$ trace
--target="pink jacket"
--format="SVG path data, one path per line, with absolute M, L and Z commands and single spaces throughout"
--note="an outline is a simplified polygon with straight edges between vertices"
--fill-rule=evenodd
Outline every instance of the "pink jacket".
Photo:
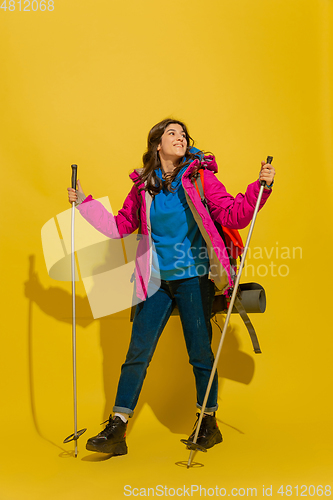
M 206 156 L 203 163 L 204 169 L 204 190 L 210 214 L 206 210 L 195 187 L 190 179 L 190 175 L 198 164 L 198 160 L 194 160 L 188 167 L 182 177 L 182 183 L 188 204 L 206 242 L 210 261 L 210 277 L 221 291 L 225 292 L 233 285 L 230 273 L 230 265 L 228 255 L 224 243 L 215 226 L 213 220 L 217 221 L 225 227 L 241 229 L 247 226 L 251 221 L 260 188 L 259 180 L 248 186 L 245 194 L 238 194 L 235 198 L 228 194 L 224 186 L 215 175 L 218 169 L 214 156 Z M 140 227 L 140 233 L 147 236 L 139 241 L 136 257 L 135 275 L 136 281 L 136 294 L 140 300 L 145 300 L 147 293 L 147 287 L 150 277 L 152 254 L 152 249 L 150 218 L 151 195 L 143 190 L 139 191 L 134 184 L 117 216 L 114 216 L 105 209 L 102 204 L 89 196 L 78 208 L 82 216 L 99 231 L 111 238 L 119 238 L 127 236 Z M 261 209 L 270 195 L 271 190 L 264 190 L 260 206 Z M 130 176 L 134 183 L 138 178 L 140 170 L 133 172 Z

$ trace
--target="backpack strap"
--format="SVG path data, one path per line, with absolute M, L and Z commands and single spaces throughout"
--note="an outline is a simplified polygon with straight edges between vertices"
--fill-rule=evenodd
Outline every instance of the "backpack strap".
M 234 301 L 234 306 L 241 317 L 249 333 L 255 353 L 261 353 L 261 351 L 258 339 L 255 330 L 247 313 L 240 298 L 236 296 L 235 303 Z
M 200 177 L 192 179 L 193 184 L 195 184 L 197 192 L 200 195 L 201 201 L 205 207 L 210 217 L 210 214 L 207 201 L 204 195 L 204 180 L 203 169 L 199 170 Z M 228 252 L 229 258 L 230 261 L 230 254 L 228 250 L 228 246 L 225 237 L 222 225 L 218 224 L 216 227 L 221 237 Z
M 204 195 L 204 180 L 203 169 L 200 169 L 198 178 L 192 178 L 192 182 L 195 184 L 196 188 L 197 191 L 201 199 L 201 201 L 205 207 L 209 215 L 210 215 L 207 202 Z
M 233 259 L 237 260 L 238 257 L 240 257 L 244 250 L 243 242 L 238 230 L 236 229 L 228 228 L 218 224 L 218 230 L 222 238 L 229 253 Z M 192 181 L 195 186 L 200 198 L 208 213 L 210 215 L 207 202 L 204 193 L 204 176 L 203 169 L 198 170 L 199 176 L 196 178 L 192 178 Z M 221 229 L 220 231 L 219 226 Z

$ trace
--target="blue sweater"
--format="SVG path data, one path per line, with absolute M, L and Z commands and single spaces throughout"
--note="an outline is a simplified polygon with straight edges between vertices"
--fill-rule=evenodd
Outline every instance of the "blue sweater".
M 181 178 L 187 167 L 185 166 L 180 171 L 172 183 L 173 193 L 164 188 L 153 198 L 150 214 L 153 244 L 152 277 L 159 277 L 164 280 L 172 280 L 188 278 L 209 273 L 209 261 L 206 244 L 194 219 L 186 200 L 185 193 L 181 182 Z M 156 172 L 158 177 L 162 179 L 162 172 L 160 168 Z

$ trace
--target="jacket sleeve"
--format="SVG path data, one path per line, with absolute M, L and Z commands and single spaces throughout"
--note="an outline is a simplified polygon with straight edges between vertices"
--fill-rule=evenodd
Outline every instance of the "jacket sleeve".
M 122 208 L 116 216 L 107 211 L 101 203 L 89 197 L 77 207 L 80 213 L 92 226 L 103 234 L 110 238 L 121 238 L 130 234 L 136 230 L 139 226 L 139 219 L 140 199 L 137 188 L 134 184 L 131 190 L 125 200 Z
M 212 218 L 224 226 L 235 229 L 241 229 L 246 227 L 250 222 L 253 216 L 254 211 L 260 188 L 260 182 L 256 181 L 247 187 L 245 194 L 240 193 L 235 197 L 229 194 L 224 186 L 216 177 L 212 171 L 204 170 L 205 195 Z M 271 190 L 264 190 L 259 209 L 263 207 L 271 193 Z

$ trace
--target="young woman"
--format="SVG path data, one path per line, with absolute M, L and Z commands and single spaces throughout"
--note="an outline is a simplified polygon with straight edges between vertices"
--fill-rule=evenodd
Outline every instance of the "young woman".
M 211 348 L 212 332 L 210 320 L 214 294 L 214 285 L 224 292 L 232 286 L 229 259 L 223 241 L 214 224 L 217 220 L 222 226 L 238 229 L 246 227 L 252 218 L 260 187 L 260 181 L 266 182 L 260 209 L 264 205 L 271 192 L 275 171 L 273 166 L 262 161 L 259 180 L 249 185 L 245 193 L 232 197 L 215 175 L 218 169 L 214 157 L 196 149 L 184 123 L 166 118 L 149 131 L 147 152 L 143 156 L 143 168 L 133 172 L 130 176 L 134 184 L 118 214 L 114 217 L 97 201 L 84 195 L 79 180 L 77 191 L 68 187 L 69 203 L 75 201 L 82 216 L 97 229 L 110 238 L 121 238 L 137 230 L 145 236 L 139 243 L 136 259 L 135 280 L 136 294 L 140 301 L 136 308 L 133 324 L 130 346 L 121 373 L 113 411 L 104 430 L 87 441 L 87 450 L 117 454 L 127 454 L 125 437 L 128 418 L 132 416 L 141 390 L 148 366 L 151 360 L 159 338 L 176 303 L 179 312 L 190 362 L 195 376 L 197 396 L 197 407 L 201 409 L 214 360 Z M 218 392 L 218 377 L 216 372 L 209 396 L 197 442 L 208 449 L 223 440 L 215 418 Z M 204 169 L 204 190 L 209 212 L 205 208 L 192 181 L 200 169 Z M 189 438 L 193 439 L 195 429 Z

